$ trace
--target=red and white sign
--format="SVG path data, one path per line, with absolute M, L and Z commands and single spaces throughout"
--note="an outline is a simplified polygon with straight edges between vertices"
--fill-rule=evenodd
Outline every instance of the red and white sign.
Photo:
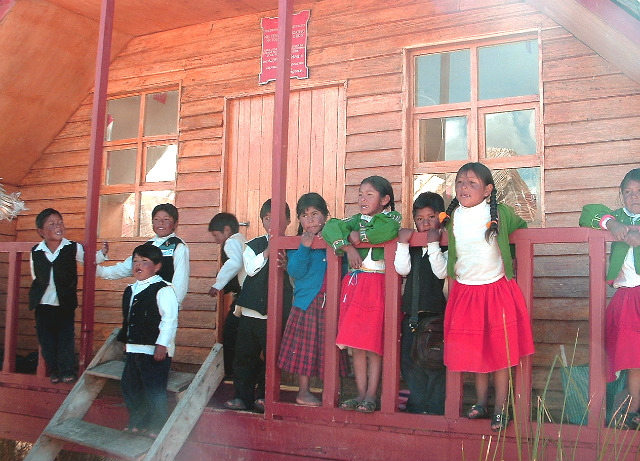
M 291 63 L 291 70 L 290 77 L 301 79 L 308 78 L 308 68 L 306 62 L 306 58 L 307 26 L 310 14 L 310 10 L 305 10 L 293 15 L 292 20 Z M 259 76 L 259 84 L 263 84 L 276 79 L 277 52 L 278 40 L 278 17 L 273 18 L 261 18 L 261 26 L 263 31 L 262 40 L 261 69 Z

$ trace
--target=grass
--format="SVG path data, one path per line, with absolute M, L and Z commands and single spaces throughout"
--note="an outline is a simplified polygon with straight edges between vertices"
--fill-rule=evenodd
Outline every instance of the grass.
M 591 401 L 583 402 L 585 409 L 574 440 L 565 440 L 563 434 L 568 392 L 565 393 L 559 422 L 555 422 L 546 404 L 546 395 L 554 370 L 562 366 L 568 377 L 566 387 L 578 385 L 573 378 L 575 352 L 577 345 L 578 334 L 577 333 L 570 364 L 564 364 L 560 355 L 556 355 L 550 368 L 542 395 L 538 396 L 534 422 L 535 426 L 531 423 L 518 424 L 514 395 L 514 383 L 511 365 L 509 369 L 509 394 L 508 401 L 514 416 L 513 420 L 518 460 L 538 461 L 555 459 L 557 461 L 585 461 L 582 455 L 578 453 L 582 428 L 590 413 Z M 637 449 L 638 441 L 638 430 L 630 430 L 618 428 L 615 423 L 618 418 L 626 415 L 629 401 L 627 397 L 616 409 L 607 427 L 599 430 L 596 456 L 592 461 L 636 461 L 640 460 L 640 449 Z M 506 442 L 505 434 L 501 431 L 494 436 L 483 436 L 478 461 L 504 461 Z M 553 425 L 553 431 L 546 430 L 545 425 Z M 462 445 L 462 459 L 465 460 L 464 445 Z M 603 404 L 601 412 L 605 413 L 606 405 Z M 557 434 L 555 438 L 550 437 L 547 433 Z M 603 420 L 605 415 L 601 414 L 599 420 Z M 520 432 L 523 428 L 525 433 Z M 550 451 L 555 451 L 555 455 Z

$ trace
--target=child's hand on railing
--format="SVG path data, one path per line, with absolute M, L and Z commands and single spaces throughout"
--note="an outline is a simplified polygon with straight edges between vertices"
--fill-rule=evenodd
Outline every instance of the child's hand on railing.
M 626 236 L 629 231 L 628 227 L 624 224 L 619 222 L 614 219 L 610 219 L 606 224 L 607 229 L 609 230 L 616 241 L 624 240 Z
M 403 228 L 401 228 L 398 233 L 398 242 L 401 243 L 409 243 L 410 239 L 413 234 L 413 229 Z
M 277 263 L 278 267 L 284 270 L 286 270 L 288 262 L 287 254 L 285 250 L 280 250 L 278 254 Z
M 362 259 L 357 249 L 350 245 L 342 247 L 345 252 L 347 256 L 350 267 L 354 269 L 359 269 L 362 265 Z
M 640 246 L 640 232 L 637 230 L 629 230 L 624 239 L 625 243 L 626 243 L 632 247 L 635 247 Z
M 101 250 L 104 256 L 107 256 L 109 249 L 109 245 L 108 241 L 104 241 L 102 245 L 102 246 Z

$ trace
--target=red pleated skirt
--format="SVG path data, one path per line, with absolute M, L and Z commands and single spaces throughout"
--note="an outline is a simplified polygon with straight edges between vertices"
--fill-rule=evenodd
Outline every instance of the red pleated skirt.
M 530 319 L 524 298 L 515 280 L 508 280 L 504 277 L 494 283 L 483 285 L 466 285 L 454 281 L 450 293 L 445 313 L 445 364 L 451 371 L 461 371 L 487 373 L 517 365 L 522 357 L 533 354 L 534 349 Z
M 384 321 L 385 277 L 383 273 L 360 272 L 353 272 L 344 277 L 342 284 L 340 310 L 336 343 L 341 349 L 348 347 L 370 351 L 380 355 L 383 355 L 383 333 Z
M 611 300 L 606 312 L 606 337 L 605 341 L 607 358 L 607 381 L 612 383 L 616 378 L 615 372 L 627 369 L 635 369 L 640 368 L 640 356 L 634 346 L 640 344 L 640 286 L 630 288 L 624 287 L 618 288 Z

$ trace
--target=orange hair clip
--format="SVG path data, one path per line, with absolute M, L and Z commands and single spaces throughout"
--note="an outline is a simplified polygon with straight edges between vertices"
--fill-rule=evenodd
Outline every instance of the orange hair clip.
M 490 228 L 492 223 L 496 223 L 494 224 L 498 225 L 498 221 L 497 220 L 493 220 L 489 222 L 486 225 L 487 228 Z
M 439 220 L 441 224 L 446 218 L 449 218 L 449 215 L 445 212 L 444 211 L 439 213 Z

